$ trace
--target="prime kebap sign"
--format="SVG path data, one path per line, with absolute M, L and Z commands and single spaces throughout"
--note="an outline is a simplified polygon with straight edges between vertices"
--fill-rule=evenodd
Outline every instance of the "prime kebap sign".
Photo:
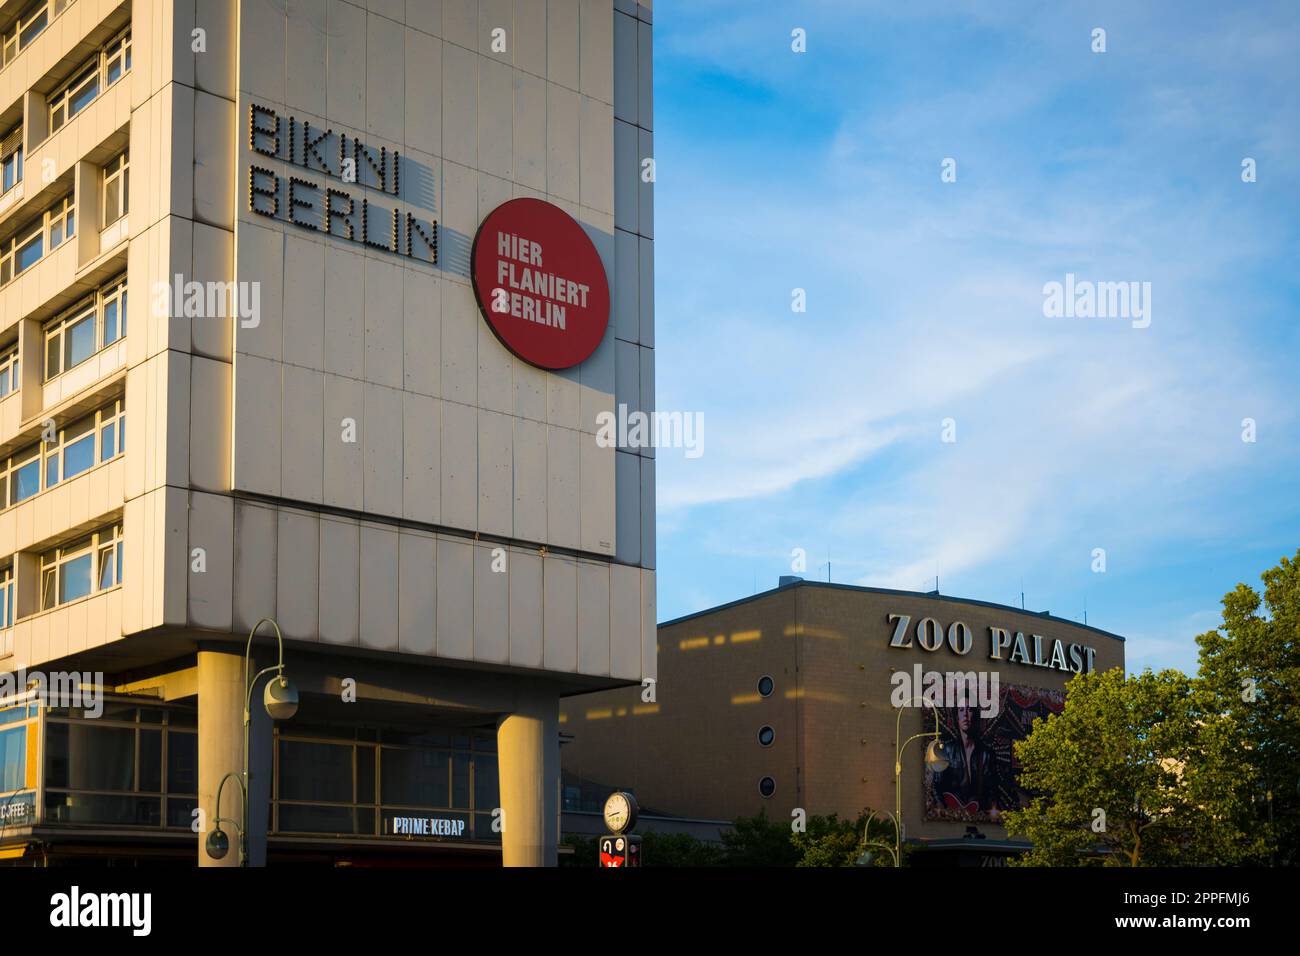
M 582 363 L 594 352 L 605 335 L 610 313 L 610 293 L 605 271 L 596 248 L 582 227 L 560 208 L 539 199 L 522 198 L 506 202 L 491 212 L 479 227 L 472 250 L 472 277 L 477 301 L 491 329 L 511 352 L 533 365 L 548 369 L 563 369 Z

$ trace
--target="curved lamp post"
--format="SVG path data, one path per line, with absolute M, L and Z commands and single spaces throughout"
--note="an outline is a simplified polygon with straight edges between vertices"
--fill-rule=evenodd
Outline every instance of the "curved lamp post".
M 299 699 L 296 687 L 284 676 L 283 639 L 278 625 L 273 619 L 263 618 L 256 623 L 250 632 L 246 648 L 244 667 L 245 705 L 243 712 L 244 740 L 242 773 L 229 772 L 220 781 L 216 797 L 214 828 L 209 834 L 205 844 L 206 853 L 213 859 L 222 860 L 229 851 L 229 836 L 220 828 L 223 822 L 235 826 L 239 835 L 239 866 L 247 867 L 247 838 L 249 809 L 250 757 L 251 701 L 255 685 L 261 677 L 274 672 L 276 676 L 264 687 L 263 702 L 269 716 L 274 720 L 290 719 L 298 709 Z M 260 671 L 249 680 L 251 645 L 257 631 L 264 624 L 269 624 L 274 628 L 278 645 L 278 663 Z M 225 784 L 231 778 L 236 779 L 241 790 L 242 819 L 238 821 L 220 816 L 221 794 Z
M 864 846 L 887 850 L 891 854 L 895 868 L 901 867 L 901 847 L 902 825 L 901 794 L 902 754 L 908 744 L 917 739 L 932 738 L 925 751 L 925 765 L 936 773 L 948 769 L 949 762 L 939 737 L 938 709 L 933 710 L 935 729 L 911 736 L 900 744 L 901 730 L 901 718 L 907 707 L 898 707 L 898 716 L 896 720 L 895 751 L 895 810 L 879 819 L 889 819 L 895 826 L 895 842 L 893 846 L 868 839 L 871 822 L 877 818 L 876 810 L 869 816 L 864 831 Z M 871 866 L 874 855 L 868 848 L 855 862 L 860 866 Z M 908 704 L 924 702 L 923 698 L 915 697 Z

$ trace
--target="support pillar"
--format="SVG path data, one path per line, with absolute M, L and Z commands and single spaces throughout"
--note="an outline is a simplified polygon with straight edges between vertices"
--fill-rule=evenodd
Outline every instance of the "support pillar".
M 558 719 L 558 697 L 540 694 L 522 699 L 514 712 L 498 721 L 498 754 L 501 809 L 504 815 L 502 835 L 503 866 L 511 867 L 556 867 L 559 832 L 559 794 L 560 772 Z
M 200 648 L 197 654 L 198 726 L 198 799 L 202 814 L 203 830 L 198 835 L 198 861 L 200 866 L 239 866 L 239 835 L 236 826 L 226 822 L 222 827 L 230 839 L 230 851 L 223 860 L 212 860 L 204 849 L 208 833 L 215 828 L 217 789 L 226 773 L 240 774 L 243 768 L 245 686 L 243 653 L 233 645 Z M 252 750 L 248 844 L 249 866 L 265 866 L 272 760 L 271 720 L 261 703 L 261 683 L 253 697 L 250 745 Z M 243 810 L 241 790 L 236 779 L 229 780 L 222 791 L 221 817 L 241 822 Z M 255 658 L 251 666 L 252 674 L 258 671 Z

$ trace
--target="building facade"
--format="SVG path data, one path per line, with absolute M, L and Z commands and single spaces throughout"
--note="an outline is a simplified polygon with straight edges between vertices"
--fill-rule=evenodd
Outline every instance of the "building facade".
M 596 440 L 600 412 L 652 408 L 654 384 L 651 17 L 649 0 L 1 0 L 0 5 L 0 463 L 0 671 L 20 676 L 0 702 L 0 856 L 18 862 L 151 857 L 226 866 L 203 852 L 222 779 L 243 766 L 246 639 L 262 618 L 283 632 L 285 673 L 302 695 L 297 716 L 276 724 L 253 702 L 248 838 L 250 861 L 422 859 L 554 864 L 558 829 L 559 701 L 566 695 L 654 678 L 654 459 L 651 450 L 615 448 Z M 579 238 L 530 224 L 483 231 L 488 216 L 526 198 Z M 39 682 L 71 673 L 103 696 L 69 704 Z M 508 295 L 479 281 L 478 264 L 496 251 Z M 278 661 L 271 625 L 252 644 L 256 670 Z M 583 352 L 552 363 L 538 356 L 582 332 Z M 225 787 L 220 816 L 239 819 L 239 787 Z M 584 282 L 558 272 L 582 260 Z
M 770 820 L 791 821 L 796 810 L 854 820 L 866 809 L 883 814 L 895 811 L 895 741 L 938 730 L 951 766 L 941 771 L 926 770 L 926 737 L 902 750 L 901 807 L 906 837 L 931 849 L 952 851 L 975 846 L 995 853 L 1014 852 L 998 816 L 1024 799 L 1012 746 L 1038 718 L 1062 709 L 1065 684 L 1076 673 L 1124 666 L 1123 638 L 1048 614 L 945 596 L 792 580 L 774 590 L 662 624 L 658 628 L 658 675 L 653 702 L 638 688 L 608 690 L 565 700 L 560 724 L 572 740 L 562 749 L 567 811 L 588 810 L 583 795 L 629 788 L 648 813 L 697 820 L 731 820 L 765 811 Z M 944 692 L 957 673 L 975 678 L 966 703 Z

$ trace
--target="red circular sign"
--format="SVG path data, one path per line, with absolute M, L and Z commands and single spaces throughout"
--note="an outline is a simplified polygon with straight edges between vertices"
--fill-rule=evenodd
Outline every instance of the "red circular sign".
M 602 341 L 610 316 L 610 295 L 607 277 L 596 248 L 582 227 L 563 210 L 542 200 L 523 198 L 506 202 L 491 212 L 479 227 L 472 250 L 472 278 L 478 304 L 494 333 L 511 352 L 533 365 L 550 370 L 573 367 L 587 359 Z

